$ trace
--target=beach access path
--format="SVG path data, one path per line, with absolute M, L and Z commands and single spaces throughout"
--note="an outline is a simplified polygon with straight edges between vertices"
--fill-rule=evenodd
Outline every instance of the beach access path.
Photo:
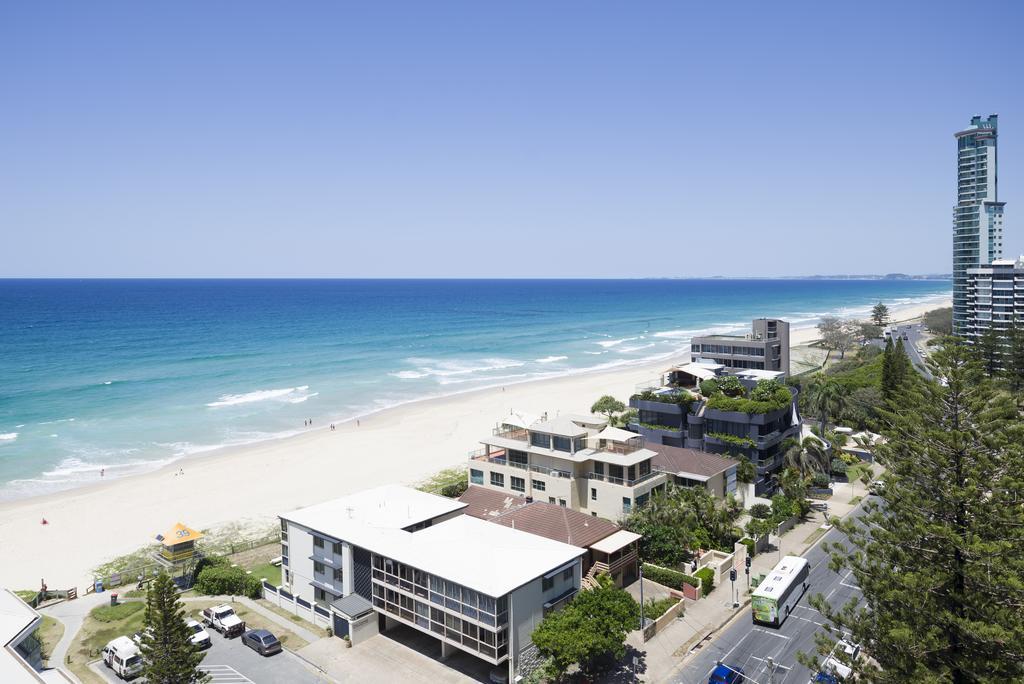
M 106 561 L 153 543 L 154 536 L 179 521 L 202 530 L 230 524 L 271 526 L 278 514 L 386 483 L 414 484 L 444 467 L 467 464 L 467 455 L 503 416 L 514 410 L 532 413 L 587 412 L 594 401 L 606 393 L 626 401 L 638 384 L 657 378 L 673 363 L 690 361 L 688 352 L 643 365 L 481 390 L 407 404 L 373 414 L 355 422 L 343 423 L 333 432 L 324 424 L 294 437 L 216 451 L 176 462 L 160 470 L 49 495 L 0 504 L 0 546 L 6 557 L 18 559 L 0 565 L 0 586 L 21 589 L 39 586 L 41 578 L 52 588 L 78 587 L 80 595 L 91 582 L 93 569 Z M 935 303 L 893 309 L 893 319 L 907 319 L 944 304 Z M 797 346 L 817 337 L 812 327 L 791 330 L 791 345 Z

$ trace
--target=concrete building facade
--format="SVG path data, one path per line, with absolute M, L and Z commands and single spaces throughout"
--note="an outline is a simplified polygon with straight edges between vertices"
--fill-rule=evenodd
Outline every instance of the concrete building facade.
M 1016 260 L 997 260 L 983 266 L 967 269 L 966 317 L 962 333 L 969 341 L 975 341 L 989 330 L 1004 333 L 1012 328 L 1015 322 L 1024 320 L 1024 255 Z
M 664 487 L 667 478 L 651 468 L 654 453 L 645 447 L 643 438 L 636 433 L 609 426 L 605 417 L 586 415 L 563 415 L 551 420 L 545 416 L 538 419 L 523 414 L 511 413 L 499 421 L 491 436 L 481 440 L 484 446 L 469 454 L 469 483 L 570 508 L 614 521 L 622 519 L 636 507 L 644 505 L 653 492 Z
M 707 362 L 720 364 L 731 369 L 750 369 L 776 371 L 788 376 L 790 367 L 789 323 L 780 319 L 760 318 L 752 321 L 752 332 L 743 336 L 731 335 L 711 335 L 694 337 L 691 341 L 691 361 L 696 362 Z
M 384 486 L 281 515 L 283 587 L 293 596 L 333 612 L 336 636 L 342 636 L 348 628 L 348 619 L 373 610 L 377 615 L 376 629 L 383 632 L 401 624 L 433 636 L 439 643 L 442 659 L 458 648 L 496 667 L 508 666 L 508 682 L 519 675 L 532 647 L 530 636 L 545 614 L 569 600 L 581 587 L 584 549 L 465 515 L 465 503 L 399 486 Z
M 968 270 L 984 266 L 1002 258 L 1003 221 L 1004 203 L 998 201 L 998 137 L 997 114 L 987 117 L 973 116 L 969 127 L 956 133 L 957 149 L 957 202 L 953 210 L 953 333 L 962 336 L 968 336 L 967 322 L 970 314 L 968 300 Z

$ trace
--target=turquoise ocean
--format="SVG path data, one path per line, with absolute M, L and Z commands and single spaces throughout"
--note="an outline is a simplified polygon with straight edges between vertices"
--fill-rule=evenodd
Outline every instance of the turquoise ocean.
M 488 387 L 635 365 L 674 355 L 701 331 L 741 331 L 757 316 L 785 317 L 796 327 L 813 325 L 822 315 L 864 316 L 875 301 L 895 305 L 941 300 L 952 292 L 949 280 L 676 280 L 0 280 L 0 501 L 42 494 L 98 481 L 101 468 L 109 478 L 141 472 L 227 445 L 246 444 L 302 432 L 306 417 L 321 425 L 348 420 L 404 403 Z

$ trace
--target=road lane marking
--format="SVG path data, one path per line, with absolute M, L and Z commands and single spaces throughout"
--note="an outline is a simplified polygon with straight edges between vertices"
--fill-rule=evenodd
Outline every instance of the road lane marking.
M 805 621 L 819 626 L 825 626 L 824 623 L 819 622 L 793 614 L 790 614 L 790 618 L 794 618 L 796 619 Z
M 774 636 L 784 639 L 789 640 L 792 638 L 790 637 L 760 628 L 752 628 L 752 631 L 755 631 Z
M 252 680 L 246 677 L 230 666 L 226 665 L 213 665 L 199 668 L 210 675 L 210 682 L 217 684 L 256 684 Z

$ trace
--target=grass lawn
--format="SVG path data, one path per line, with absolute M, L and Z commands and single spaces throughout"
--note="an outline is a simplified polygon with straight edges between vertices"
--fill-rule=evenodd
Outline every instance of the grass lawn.
M 35 635 L 41 643 L 43 656 L 44 660 L 48 661 L 52 653 L 54 648 L 63 636 L 65 629 L 63 623 L 48 615 L 43 615 L 40 627 L 36 630 Z
M 264 562 L 247 569 L 252 571 L 252 574 L 257 577 L 266 579 L 275 586 L 280 586 L 281 582 L 281 567 L 272 565 L 268 562 Z
M 141 630 L 144 616 L 144 603 L 136 601 L 123 603 L 116 606 L 105 605 L 93 609 L 84 621 L 82 627 L 72 641 L 68 654 L 70 659 L 69 668 L 85 683 L 102 682 L 88 667 L 88 663 L 100 657 L 102 649 L 109 641 L 119 636 L 130 636 L 134 633 Z
M 812 544 L 825 534 L 828 530 L 823 529 L 819 527 L 819 528 L 815 530 L 804 540 L 803 544 Z

